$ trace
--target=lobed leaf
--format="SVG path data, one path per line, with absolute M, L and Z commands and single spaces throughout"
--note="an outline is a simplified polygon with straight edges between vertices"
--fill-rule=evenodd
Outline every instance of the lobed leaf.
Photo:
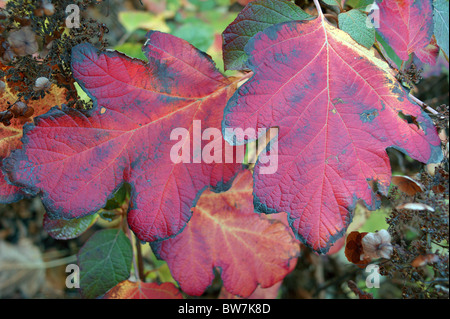
M 332 6 L 337 6 L 335 7 L 341 8 L 341 1 L 339 0 L 320 0 L 327 5 Z
M 214 279 L 214 267 L 220 271 L 225 289 L 232 294 L 244 297 L 250 296 L 259 285 L 263 288 L 269 287 L 280 281 L 292 270 L 299 252 L 299 246 L 286 225 L 273 219 L 269 219 L 254 213 L 252 201 L 252 177 L 250 171 L 246 171 L 237 176 L 230 190 L 222 193 L 214 193 L 210 191 L 206 191 L 201 195 L 190 221 L 182 233 L 173 238 L 160 242 L 151 244 L 155 254 L 167 262 L 173 276 L 184 292 L 190 295 L 201 295 Z
M 270 287 L 266 288 L 257 287 L 253 293 L 245 299 L 277 299 L 281 287 L 283 283 L 282 281 L 279 282 Z M 240 297 L 232 294 L 227 291 L 224 287 L 222 287 L 219 294 L 218 299 L 244 299 Z
M 263 128 L 278 127 L 278 151 L 272 156 L 277 156 L 277 169 L 271 174 L 260 174 L 267 165 L 258 161 L 255 166 L 254 181 L 254 193 L 255 209 L 264 212 L 288 212 L 290 225 L 297 237 L 316 251 L 326 253 L 332 243 L 343 235 L 352 218 L 352 211 L 358 200 L 363 200 L 370 209 L 376 209 L 380 203 L 372 187 L 375 182 L 380 193 L 386 194 L 390 184 L 391 174 L 390 164 L 385 149 L 391 147 L 401 150 L 413 158 L 426 163 L 441 161 L 442 155 L 439 138 L 433 123 L 427 114 L 410 99 L 409 95 L 398 82 L 389 66 L 364 47 L 360 46 L 346 33 L 332 26 L 322 16 L 311 21 L 288 22 L 269 27 L 251 39 L 246 48 L 253 77 L 239 88 L 227 104 L 223 122 L 223 132 L 236 128 L 257 130 Z M 229 133 L 225 137 L 230 143 L 241 144 L 252 141 Z M 406 114 L 413 119 L 410 124 L 405 118 Z

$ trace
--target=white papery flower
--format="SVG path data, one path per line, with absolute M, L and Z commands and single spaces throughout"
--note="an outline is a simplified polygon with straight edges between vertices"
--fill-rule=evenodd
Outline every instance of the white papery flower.
M 382 258 L 389 259 L 393 251 L 393 247 L 391 243 L 391 235 L 385 230 L 383 229 L 374 233 L 368 233 L 363 237 L 362 241 L 361 241 L 364 253 L 361 257 L 362 259 L 367 257 L 373 259 L 378 258 Z

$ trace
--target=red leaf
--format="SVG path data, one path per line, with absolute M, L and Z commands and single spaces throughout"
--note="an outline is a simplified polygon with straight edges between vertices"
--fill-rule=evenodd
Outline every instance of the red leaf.
M 77 45 L 72 52 L 72 65 L 74 76 L 78 82 L 94 101 L 94 108 L 86 112 L 67 108 L 55 109 L 36 119 L 36 125 L 25 127 L 24 150 L 15 151 L 6 162 L 11 179 L 18 184 L 40 191 L 50 219 L 70 219 L 92 214 L 105 205 L 108 198 L 125 182 L 130 183 L 132 188 L 128 216 L 129 225 L 141 241 L 151 241 L 173 236 L 181 230 L 191 215 L 190 208 L 194 206 L 200 193 L 210 185 L 217 191 L 226 189 L 242 165 L 235 161 L 231 163 L 219 162 L 200 161 L 198 147 L 194 145 L 193 155 L 189 159 L 192 163 L 174 162 L 171 158 L 171 150 L 176 143 L 190 145 L 190 135 L 193 140 L 202 136 L 198 122 L 204 128 L 219 128 L 223 109 L 226 102 L 235 89 L 235 83 L 226 78 L 217 70 L 209 57 L 181 39 L 159 32 L 150 32 L 144 50 L 149 60 L 148 64 L 116 52 L 109 51 L 100 53 L 89 44 Z M 172 129 L 180 129 L 190 134 L 184 135 L 182 141 L 171 140 Z
M 439 56 L 439 53 L 440 49 L 436 42 L 436 40 L 434 36 L 433 35 L 431 42 L 425 47 L 416 51 L 415 53 L 419 60 L 424 63 L 432 65 L 435 65 Z M 417 62 L 416 67 L 418 63 Z
M 346 238 L 342 237 L 341 238 L 335 241 L 331 246 L 327 253 L 327 255 L 332 255 L 338 253 L 345 245 L 345 239 Z
M 433 32 L 433 23 L 432 0 L 417 1 L 415 0 L 385 0 L 380 3 L 377 1 L 380 10 L 379 21 L 379 28 L 376 29 L 384 39 L 392 48 L 401 60 L 406 61 L 411 53 L 415 53 L 422 62 L 433 64 L 435 63 L 438 55 L 438 50 L 436 54 L 430 54 L 430 49 L 425 49 L 430 43 Z
M 397 176 L 392 176 L 392 184 L 396 185 L 399 189 L 400 190 L 410 196 L 414 196 L 416 194 L 425 190 L 425 187 L 421 184 L 408 176 L 396 175 Z
M 281 222 L 269 219 L 254 213 L 252 202 L 252 180 L 250 171 L 245 171 L 236 178 L 231 189 L 223 193 L 214 193 L 208 190 L 202 194 L 194 210 L 193 216 L 182 233 L 173 238 L 157 243 L 152 243 L 152 248 L 157 255 L 166 261 L 174 278 L 179 284 L 182 290 L 189 295 L 201 295 L 214 279 L 214 267 L 220 270 L 224 286 L 229 293 L 243 297 L 249 297 L 259 284 L 263 288 L 269 287 L 281 280 L 295 267 L 295 259 L 299 251 L 299 246 L 290 233 L 288 227 Z
M 154 283 L 134 282 L 127 280 L 122 282 L 121 282 L 114 287 L 109 290 L 102 298 L 105 299 L 183 299 L 181 292 L 176 288 L 174 284 L 170 283 L 164 283 L 160 284 Z
M 408 94 L 398 82 L 387 64 L 375 56 L 373 52 L 359 45 L 344 32 L 331 26 L 322 16 L 312 21 L 295 21 L 278 24 L 268 28 L 254 36 L 245 47 L 254 76 L 241 86 L 227 104 L 222 127 L 225 139 L 236 144 L 242 144 L 251 140 L 230 131 L 236 128 L 257 130 L 278 127 L 278 136 L 270 155 L 277 164 L 271 168 L 272 174 L 261 174 L 267 165 L 258 161 L 255 167 L 254 180 L 255 209 L 264 212 L 288 212 L 291 226 L 299 239 L 318 252 L 326 253 L 332 243 L 343 235 L 352 217 L 351 212 L 360 198 L 371 209 L 376 209 L 380 203 L 370 184 L 376 182 L 381 194 L 387 194 L 391 176 L 390 164 L 385 148 L 393 147 L 403 151 L 413 158 L 423 162 L 440 162 L 442 155 L 439 138 L 433 123 L 427 114 L 409 98 Z M 411 115 L 420 126 L 402 119 L 404 115 Z

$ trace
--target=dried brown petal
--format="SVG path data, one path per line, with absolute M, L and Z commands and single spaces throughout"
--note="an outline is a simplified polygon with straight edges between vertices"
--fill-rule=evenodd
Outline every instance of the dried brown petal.
M 360 259 L 363 254 L 363 249 L 361 241 L 366 236 L 366 232 L 361 233 L 357 231 L 353 231 L 348 234 L 346 241 L 345 251 L 345 255 L 350 262 L 357 265 L 361 268 L 364 268 L 371 260 L 367 258 Z
M 14 53 L 8 45 L 8 48 L 6 49 L 1 57 L 1 63 L 2 63 L 6 64 L 10 62 L 14 59 L 15 55 Z
M 6 111 L 4 111 L 0 112 L 0 123 L 3 123 L 3 125 L 7 126 L 11 125 L 11 121 L 10 120 L 15 116 L 8 110 Z

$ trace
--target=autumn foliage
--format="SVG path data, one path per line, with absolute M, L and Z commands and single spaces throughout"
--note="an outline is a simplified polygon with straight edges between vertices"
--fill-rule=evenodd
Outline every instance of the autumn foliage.
M 52 7 L 20 7 L 12 0 L 2 12 L 0 111 L 0 203 L 9 204 L 38 196 L 45 207 L 43 227 L 54 239 L 65 240 L 82 237 L 101 218 L 117 224 L 94 232 L 77 254 L 77 263 L 81 271 L 81 296 L 88 298 L 181 298 L 185 296 L 202 296 L 217 278 L 222 281 L 221 295 L 247 298 L 258 295 L 262 289 L 278 286 L 296 267 L 301 253 L 321 255 L 343 253 L 356 272 L 371 263 L 381 263 L 383 275 L 390 276 L 404 264 L 417 268 L 433 265 L 440 279 L 448 268 L 442 266 L 449 253 L 440 230 L 434 237 L 422 229 L 415 256 L 409 255 L 400 228 L 407 220 L 402 211 L 421 211 L 417 218 L 448 221 L 448 185 L 444 181 L 448 173 L 448 107 L 424 104 L 411 89 L 418 79 L 417 66 L 436 66 L 440 57 L 448 62 L 448 21 L 441 14 L 448 11 L 448 1 L 375 0 L 378 28 L 368 25 L 373 13 L 357 1 L 316 1 L 259 0 L 234 2 L 241 10 L 222 32 L 223 70 L 219 69 L 211 57 L 184 39 L 166 32 L 148 30 L 141 49 L 146 61 L 112 50 L 104 50 L 106 26 L 87 19 L 85 30 L 70 30 L 64 26 L 63 2 Z M 386 199 L 394 203 L 391 228 L 368 232 L 350 231 L 357 206 L 368 213 L 386 205 Z M 151 276 L 143 267 L 142 250 L 145 242 L 156 258 L 165 262 L 173 282 L 147 282 Z M 422 179 L 394 174 L 389 150 L 394 150 L 423 168 Z M 360 298 L 373 298 L 349 280 L 349 289 Z M 446 246 L 447 254 L 431 251 L 431 244 Z M 277 135 L 265 139 L 267 130 L 276 128 Z M 91 5 L 90 1 L 74 1 L 84 9 Z M 175 161 L 173 150 L 175 144 L 181 151 Z M 240 130 L 257 134 L 238 134 Z

